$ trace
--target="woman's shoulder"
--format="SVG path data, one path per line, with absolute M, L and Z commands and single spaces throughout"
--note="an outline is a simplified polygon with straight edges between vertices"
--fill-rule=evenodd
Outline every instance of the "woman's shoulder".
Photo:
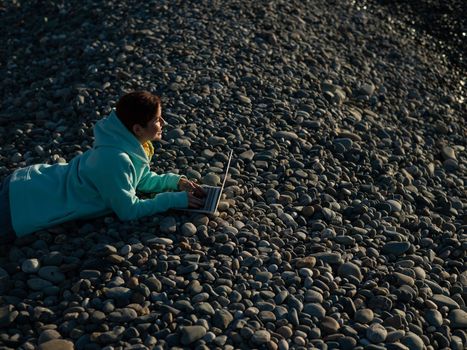
M 132 163 L 130 158 L 128 154 L 121 150 L 111 147 L 99 147 L 88 151 L 88 154 L 86 162 L 88 166 L 97 167 L 101 168 L 110 166 L 113 167 L 120 165 L 121 166 L 125 166 Z

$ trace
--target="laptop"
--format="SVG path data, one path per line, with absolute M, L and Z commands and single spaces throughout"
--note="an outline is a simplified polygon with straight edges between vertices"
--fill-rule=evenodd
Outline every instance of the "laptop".
M 224 175 L 224 180 L 223 178 L 222 186 L 214 186 L 202 185 L 202 188 L 206 191 L 205 203 L 204 207 L 195 209 L 193 208 L 186 208 L 182 209 L 183 211 L 197 213 L 201 213 L 213 215 L 216 213 L 218 205 L 219 204 L 224 187 L 228 174 L 233 153 L 233 150 L 231 150 L 229 156 L 228 161 Z

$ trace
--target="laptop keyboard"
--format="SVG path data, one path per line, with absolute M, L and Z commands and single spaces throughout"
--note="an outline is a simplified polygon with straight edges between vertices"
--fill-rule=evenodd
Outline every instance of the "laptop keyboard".
M 207 187 L 205 188 L 204 188 L 206 192 L 206 197 L 205 204 L 203 210 L 212 211 L 210 212 L 214 211 L 221 188 L 219 187 Z

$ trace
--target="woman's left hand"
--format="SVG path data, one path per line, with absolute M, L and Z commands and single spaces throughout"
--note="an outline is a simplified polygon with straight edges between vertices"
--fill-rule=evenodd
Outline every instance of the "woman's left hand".
M 182 191 L 185 191 L 191 193 L 197 197 L 202 198 L 206 196 L 206 194 L 204 190 L 201 186 L 196 183 L 185 178 L 180 178 L 178 185 L 178 189 Z

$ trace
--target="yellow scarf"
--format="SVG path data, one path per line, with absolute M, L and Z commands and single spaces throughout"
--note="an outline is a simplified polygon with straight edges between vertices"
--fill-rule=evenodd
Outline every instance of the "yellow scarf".
M 145 152 L 149 160 L 151 160 L 154 154 L 154 149 L 153 145 L 151 141 L 147 141 L 142 145 Z

